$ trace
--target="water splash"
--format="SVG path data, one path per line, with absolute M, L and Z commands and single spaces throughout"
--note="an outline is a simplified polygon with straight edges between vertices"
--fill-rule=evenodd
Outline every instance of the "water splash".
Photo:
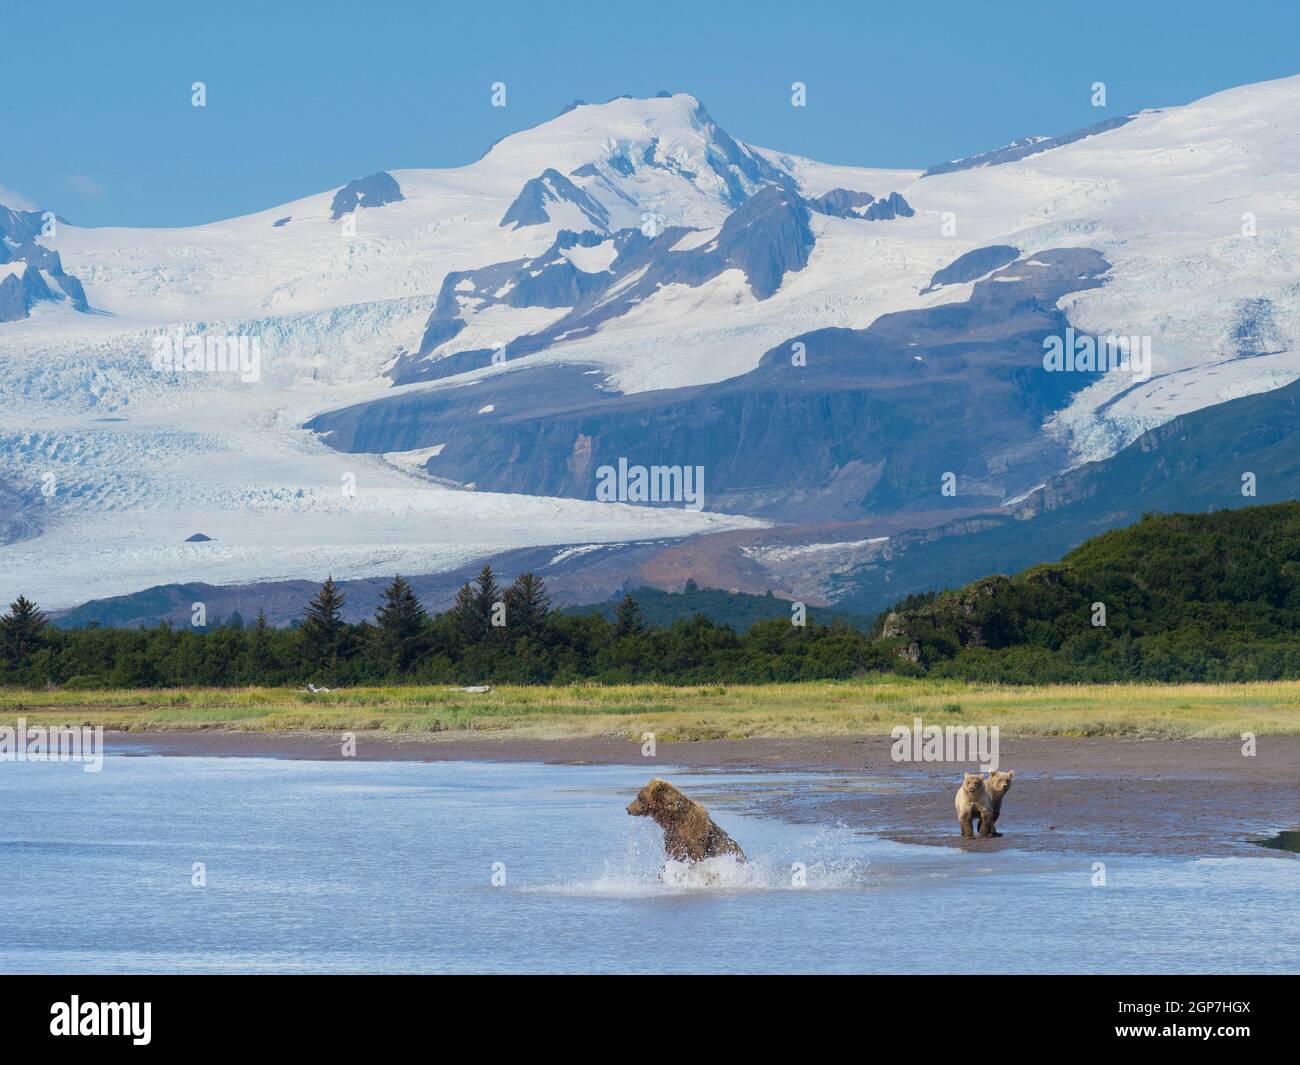
M 862 890 L 873 885 L 866 861 L 844 855 L 834 841 L 841 826 L 820 829 L 800 844 L 783 847 L 784 853 L 751 854 L 748 861 L 740 861 L 728 854 L 696 862 L 667 860 L 661 845 L 645 846 L 637 836 L 630 838 L 622 856 L 605 860 L 600 871 L 592 876 L 580 876 L 554 883 L 524 886 L 523 892 L 581 897 L 648 898 L 703 894 L 725 894 L 788 891 Z

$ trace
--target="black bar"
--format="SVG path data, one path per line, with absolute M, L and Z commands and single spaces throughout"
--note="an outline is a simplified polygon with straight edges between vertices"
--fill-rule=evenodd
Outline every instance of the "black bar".
M 887 1034 L 925 1054 L 938 1049 L 1026 1052 L 1031 1038 L 1036 1053 L 1120 1048 L 1293 1050 L 1297 981 L 1294 977 L 1230 976 L 1003 976 L 982 968 L 965 976 L 803 978 L 635 977 L 627 980 L 583 977 L 221 976 L 3 976 L 6 1048 L 42 1051 L 72 1047 L 92 1052 L 112 1043 L 130 1051 L 320 1050 L 332 1054 L 406 1045 L 433 1036 L 446 1051 L 453 1037 L 470 1035 L 489 1056 L 519 1039 L 529 1055 L 554 1052 L 558 1041 L 573 1049 L 613 1050 L 628 1044 L 601 1033 L 612 1027 L 637 1036 L 634 1043 L 682 1048 L 726 1041 L 743 1044 L 787 1037 L 811 1058 L 832 1052 L 826 1039 L 859 1041 L 863 1051 Z M 99 1003 L 134 1003 L 149 1006 L 147 1044 L 134 1035 L 53 1035 L 50 1025 L 73 998 L 100 1019 Z

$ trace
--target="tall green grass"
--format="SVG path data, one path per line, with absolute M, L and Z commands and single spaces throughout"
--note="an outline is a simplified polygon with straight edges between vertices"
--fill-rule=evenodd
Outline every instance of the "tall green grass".
M 1008 735 L 1126 736 L 1172 738 L 1300 733 L 1300 681 L 1221 685 L 1094 685 L 1006 686 L 949 680 L 873 677 L 860 680 L 758 685 L 680 687 L 660 685 L 507 686 L 477 695 L 446 687 L 376 687 L 317 694 L 273 688 L 32 692 L 0 689 L 0 724 L 25 716 L 31 724 L 101 725 L 116 730 L 227 729 L 257 731 L 371 730 L 390 733 L 496 732 L 538 738 L 635 736 L 650 730 L 663 739 L 682 739 L 887 734 L 894 725 L 910 725 L 915 717 L 939 724 L 997 725 Z

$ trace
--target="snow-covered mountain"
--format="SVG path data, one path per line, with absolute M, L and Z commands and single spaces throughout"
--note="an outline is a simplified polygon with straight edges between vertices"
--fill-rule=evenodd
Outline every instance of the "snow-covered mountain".
M 29 317 L 33 306 L 39 302 L 67 302 L 74 310 L 84 313 L 89 311 L 83 287 L 77 278 L 65 272 L 59 254 L 46 246 L 38 238 L 55 235 L 60 220 L 51 213 L 11 210 L 0 205 L 0 323 L 15 321 Z
M 503 139 L 462 169 L 384 171 L 253 215 L 189 229 L 41 228 L 45 213 L 0 211 L 0 310 L 0 412 L 0 599 L 22 591 L 53 607 L 173 581 L 235 582 L 440 571 L 510 548 L 677 537 L 780 521 L 865 520 L 997 504 L 1084 459 L 1102 458 L 1172 417 L 1300 378 L 1300 77 L 1227 91 L 1186 106 L 1104 119 L 1076 136 L 1030 137 L 986 154 L 914 172 L 832 166 L 748 145 L 728 134 L 687 94 L 574 105 L 552 121 Z M 704 467 L 704 510 L 597 501 L 596 471 L 618 462 Z M 1046 373 L 1042 341 L 1065 332 L 1149 338 L 1152 373 Z M 941 495 L 941 475 L 952 471 L 958 495 Z

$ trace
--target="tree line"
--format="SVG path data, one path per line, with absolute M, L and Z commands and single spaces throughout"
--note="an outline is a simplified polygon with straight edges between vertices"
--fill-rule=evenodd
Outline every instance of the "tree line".
M 647 624 L 634 597 L 625 595 L 611 620 L 594 614 L 555 611 L 542 578 L 525 572 L 504 588 L 489 565 L 462 587 L 448 611 L 432 614 L 425 610 L 405 578 L 393 578 L 372 621 L 352 623 L 343 620 L 344 592 L 330 577 L 307 605 L 301 623 L 289 628 L 272 627 L 262 611 L 251 625 L 237 616 L 204 629 L 183 626 L 58 628 L 29 600 L 20 595 L 0 619 L 0 684 L 28 687 L 127 688 L 312 684 L 331 687 L 397 683 L 517 683 L 560 684 L 583 680 L 602 682 L 735 683 L 843 678 L 898 666 L 888 646 L 846 623 L 793 625 L 789 620 L 762 621 L 742 634 L 701 614 L 666 625 Z
M 1015 576 L 989 576 L 957 590 L 908 596 L 864 631 L 839 619 L 823 624 L 764 619 L 742 633 L 701 613 L 666 624 L 647 624 L 633 595 L 626 595 L 611 616 L 554 610 L 542 579 L 525 572 L 503 589 L 489 566 L 461 588 L 448 611 L 430 615 L 400 576 L 388 586 L 374 619 L 357 625 L 343 620 L 344 593 L 332 579 L 325 581 L 295 628 L 272 628 L 262 613 L 250 627 L 237 617 L 204 630 L 182 627 L 58 629 L 22 595 L 0 619 L 0 685 L 110 687 L 422 683 L 716 682 L 739 683 L 847 678 L 876 671 L 1003 683 L 1274 680 L 1300 677 L 1300 502 L 1201 514 L 1148 515 L 1134 525 L 1091 538 L 1056 563 L 1035 566 Z
M 902 641 L 901 651 L 930 675 L 1013 684 L 1057 682 L 1235 682 L 1300 678 L 1300 504 L 1292 502 L 1198 514 L 1148 514 L 1135 524 L 1090 538 L 1057 563 L 1037 565 L 1011 577 L 990 576 L 953 591 L 911 597 L 884 619 L 881 632 Z

